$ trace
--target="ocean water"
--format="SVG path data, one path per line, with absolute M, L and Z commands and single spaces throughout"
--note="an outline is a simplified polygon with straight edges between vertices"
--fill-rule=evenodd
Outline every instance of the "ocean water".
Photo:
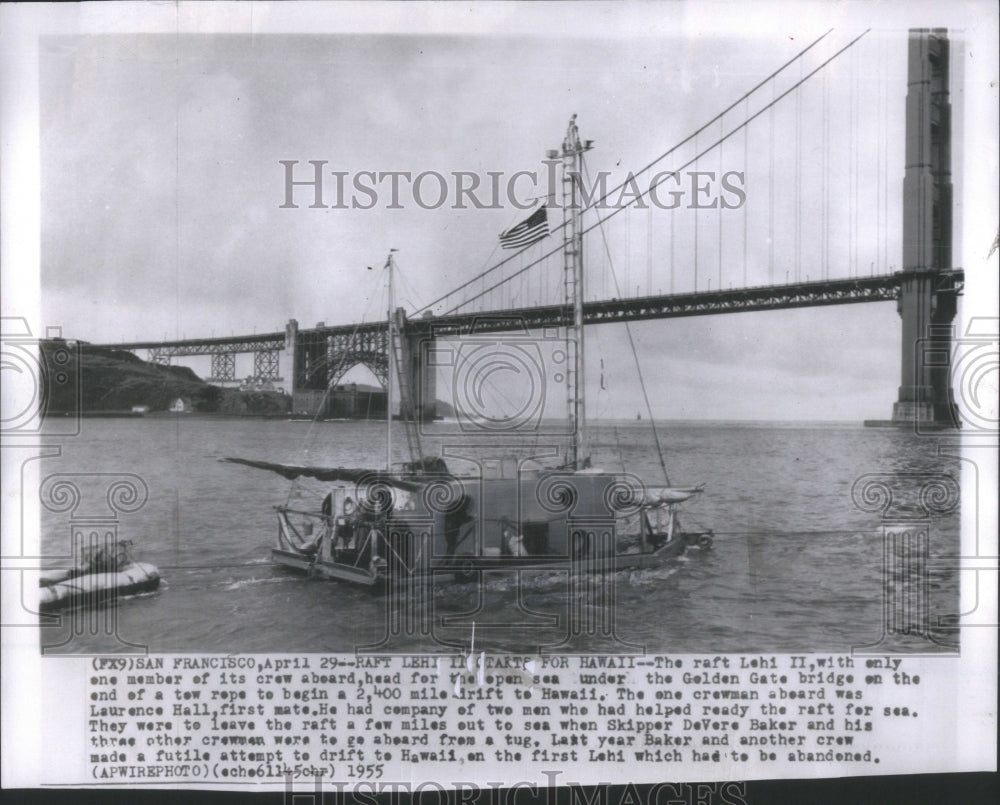
M 158 592 L 126 599 L 104 610 L 60 617 L 40 630 L 46 653 L 94 653 L 143 646 L 154 652 L 344 652 L 380 644 L 386 651 L 423 652 L 468 648 L 513 652 L 568 650 L 586 652 L 844 652 L 854 648 L 904 645 L 927 651 L 957 650 L 959 633 L 946 624 L 959 608 L 959 507 L 920 502 L 917 487 L 928 479 L 959 476 L 959 459 L 938 452 L 950 434 L 926 435 L 850 424 L 665 422 L 658 425 L 669 477 L 676 485 L 706 484 L 705 492 L 685 506 L 682 523 L 689 529 L 712 529 L 716 535 L 710 551 L 693 550 L 654 569 L 572 579 L 561 573 L 497 574 L 476 583 L 437 582 L 421 603 L 415 628 L 400 632 L 387 596 L 343 583 L 308 578 L 270 563 L 277 525 L 272 506 L 286 502 L 293 490 L 299 504 L 319 506 L 322 488 L 294 485 L 275 474 L 219 461 L 226 456 L 330 466 L 382 466 L 385 448 L 384 422 L 307 422 L 179 416 L 84 420 L 79 436 L 46 439 L 61 446 L 61 455 L 38 461 L 43 500 L 49 485 L 66 479 L 81 493 L 75 509 L 42 510 L 40 538 L 45 557 L 67 555 L 73 518 L 110 516 L 109 500 L 118 504 L 117 537 L 133 540 L 136 559 L 157 564 L 164 580 Z M 887 559 L 879 512 L 861 510 L 852 497 L 852 487 L 863 476 L 873 476 L 894 495 L 895 512 L 930 514 L 927 565 L 904 587 L 919 615 L 906 629 L 886 627 L 887 590 L 899 588 L 902 557 Z M 595 467 L 627 471 L 661 485 L 663 478 L 648 422 L 593 424 L 589 436 Z M 455 426 L 435 425 L 425 440 L 429 449 L 472 455 Z M 112 489 L 117 479 L 148 489 L 144 502 Z M 399 460 L 406 442 L 400 427 L 393 437 Z

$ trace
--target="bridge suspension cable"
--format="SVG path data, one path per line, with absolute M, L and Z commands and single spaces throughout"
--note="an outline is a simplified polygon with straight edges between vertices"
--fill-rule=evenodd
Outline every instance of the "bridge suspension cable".
M 675 174 L 689 167 L 724 142 L 734 136 L 766 112 L 772 110 L 775 106 L 835 60 L 850 49 L 872 30 L 868 28 L 834 53 L 784 91 L 774 96 L 772 100 L 710 145 L 669 173 Z M 562 250 L 561 245 L 546 252 L 523 268 L 446 310 L 442 315 L 448 315 L 457 311 Z M 582 229 L 581 234 L 587 234 L 593 230 L 647 196 L 665 181 L 665 177 L 652 182 L 648 188 L 637 193 L 624 205 L 614 208 L 591 224 Z M 482 279 L 502 264 L 499 264 L 431 303 L 431 307 L 467 286 Z M 596 204 L 584 209 L 592 209 Z M 775 242 L 772 233 L 771 242 Z
M 763 79 L 718 114 L 635 173 L 631 177 L 638 177 L 655 166 L 695 138 L 761 89 L 814 48 L 834 30 L 832 27 Z M 502 260 L 416 311 L 415 316 L 431 308 L 481 280 L 487 275 L 501 268 L 530 247 L 526 247 L 518 252 Z M 597 200 L 584 207 L 582 211 L 586 211 L 605 202 L 610 195 L 620 191 L 628 184 L 627 180 L 606 192 Z M 536 263 L 559 251 L 561 247 L 537 259 Z M 560 224 L 551 230 L 552 235 L 561 230 L 565 224 Z M 462 303 L 448 312 L 456 310 L 466 303 Z M 536 264 L 532 263 L 521 270 L 526 270 Z

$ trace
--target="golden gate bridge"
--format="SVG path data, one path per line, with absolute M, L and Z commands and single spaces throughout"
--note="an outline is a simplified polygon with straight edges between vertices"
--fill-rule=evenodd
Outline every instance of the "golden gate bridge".
M 583 321 L 586 325 L 896 300 L 902 327 L 901 381 L 893 421 L 953 424 L 954 412 L 950 377 L 951 327 L 965 274 L 952 264 L 951 114 L 949 98 L 949 42 L 944 29 L 914 29 L 907 36 L 904 74 L 901 42 L 866 32 L 837 43 L 830 30 L 643 168 L 608 190 L 600 174 L 572 177 L 583 187 L 584 281 Z M 433 354 L 437 340 L 472 334 L 563 328 L 573 322 L 562 265 L 563 247 L 547 239 L 522 248 L 410 314 L 399 312 L 411 388 L 420 389 L 413 402 L 415 417 L 433 418 L 436 394 Z M 295 410 L 315 413 L 323 397 L 355 365 L 367 366 L 384 386 L 388 380 L 390 345 L 385 321 L 302 328 L 292 319 L 283 331 L 227 337 L 133 342 L 103 346 L 133 351 L 147 350 L 151 361 L 165 363 L 182 356 L 211 355 L 211 383 L 236 383 L 236 355 L 252 354 L 255 379 L 289 382 Z M 733 181 L 728 199 L 711 188 L 727 174 Z M 903 77 L 906 83 L 905 110 L 900 113 Z

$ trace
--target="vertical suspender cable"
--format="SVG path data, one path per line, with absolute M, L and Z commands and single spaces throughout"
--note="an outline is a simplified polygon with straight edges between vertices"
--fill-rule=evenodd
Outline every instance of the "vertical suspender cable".
M 653 256 L 652 258 L 653 248 L 653 204 L 647 205 L 647 250 L 646 285 L 646 295 L 651 297 L 652 293 Z
M 830 125 L 829 72 L 824 72 L 823 80 L 822 145 L 822 192 L 823 196 L 821 221 L 822 225 L 822 279 L 829 279 L 829 264 L 830 196 L 829 179 L 830 157 Z
M 882 199 L 884 228 L 882 248 L 883 257 L 882 264 L 885 272 L 889 272 L 888 255 L 888 171 L 889 105 L 889 77 L 888 73 L 889 57 L 888 41 L 883 37 L 882 46 L 884 53 L 882 82 L 885 101 L 883 113 L 884 118 L 882 146 L 883 154 L 883 182 Z
M 631 216 L 626 211 L 625 220 L 625 242 L 624 297 L 630 296 L 630 267 L 631 247 L 630 240 Z
M 721 200 L 719 200 L 718 205 L 718 287 L 721 292 L 723 286 L 722 276 L 723 260 L 723 220 Z M 719 170 L 717 175 L 721 178 L 723 171 L 723 156 L 724 142 L 720 142 L 719 149 Z M 720 116 L 720 140 L 724 134 L 723 118 Z
M 698 236 L 699 232 L 698 223 L 698 209 L 695 205 L 694 214 L 694 291 L 697 292 L 698 288 Z M 695 153 L 698 154 L 698 138 L 696 133 L 694 141 Z
M 855 276 L 855 268 L 853 260 L 854 214 L 855 189 L 854 184 L 855 173 L 853 169 L 855 164 L 855 127 L 854 123 L 856 99 L 854 77 L 854 53 L 852 52 L 849 64 L 848 87 L 848 104 L 849 108 L 848 131 L 849 143 L 848 154 L 849 158 L 848 167 L 848 180 L 849 184 L 848 193 L 848 252 L 847 259 L 849 276 Z
M 748 233 L 748 215 L 746 202 L 744 198 L 743 206 L 743 287 L 747 287 L 748 257 L 748 245 L 747 241 Z M 746 186 L 746 179 L 748 172 L 748 137 L 749 127 L 743 129 L 743 185 Z M 745 104 L 745 117 L 748 112 L 748 100 Z
M 876 129 L 877 135 L 875 144 L 876 154 L 876 177 L 874 197 L 877 223 L 876 228 L 875 261 L 880 272 L 882 268 L 881 259 L 881 243 L 883 236 L 883 227 L 881 197 L 881 188 L 883 167 L 881 157 L 881 141 L 883 136 L 882 127 L 882 106 L 883 102 L 881 77 L 882 69 L 882 52 L 881 43 L 879 42 L 877 53 L 877 66 L 875 86 L 877 97 L 876 105 L 877 111 Z
M 802 200 L 801 191 L 801 173 L 802 151 L 801 145 L 802 131 L 802 90 L 801 86 L 796 89 L 796 102 L 795 106 L 796 122 L 795 134 L 796 138 L 795 153 L 795 231 L 794 235 L 795 241 L 794 255 L 795 263 L 795 278 L 798 283 L 800 279 L 801 261 L 801 207 Z M 802 75 L 802 65 L 800 61 L 800 79 Z
M 858 141 L 860 110 L 855 108 L 859 98 L 858 50 L 852 52 L 852 98 L 851 102 L 852 116 L 851 152 L 852 156 L 852 173 L 853 185 L 851 193 L 852 234 L 851 241 L 851 261 L 854 277 L 859 276 L 858 251 L 859 224 L 858 216 L 859 206 L 857 197 L 859 190 L 859 173 L 858 169 L 860 145 Z
M 529 297 L 530 293 L 530 276 L 525 273 L 521 275 L 518 296 L 519 303 L 524 306 L 528 306 L 530 303 Z
M 774 238 L 774 197 L 775 179 L 774 175 L 775 167 L 775 127 L 774 106 L 772 105 L 769 111 L 769 183 L 768 238 L 768 280 L 769 284 L 774 284 L 774 255 L 775 251 Z M 775 86 L 772 81 L 772 102 L 775 96 Z
M 602 299 L 608 299 L 607 269 L 607 258 L 602 250 L 601 257 L 601 285 Z
M 674 292 L 675 252 L 675 220 L 674 209 L 668 211 L 670 215 L 670 275 L 669 288 L 671 296 Z

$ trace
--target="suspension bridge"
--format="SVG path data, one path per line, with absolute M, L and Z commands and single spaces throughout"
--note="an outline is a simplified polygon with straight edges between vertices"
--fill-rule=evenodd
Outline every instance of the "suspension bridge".
M 567 209 L 546 238 L 525 245 L 409 315 L 401 310 L 403 355 L 417 417 L 435 416 L 438 345 L 442 339 L 489 333 L 555 331 L 572 323 L 571 280 L 563 269 L 567 239 L 557 236 L 567 227 L 580 226 L 584 237 L 582 323 L 591 325 L 808 307 L 896 301 L 902 330 L 901 381 L 891 420 L 952 425 L 956 418 L 950 382 L 951 326 L 964 282 L 963 270 L 952 265 L 951 112 L 949 98 L 949 42 L 944 29 L 917 29 L 903 39 L 866 33 L 840 38 L 828 31 L 646 166 L 608 188 L 605 175 L 585 170 L 565 180 L 576 183 L 583 209 Z M 355 365 L 367 366 L 384 386 L 388 381 L 391 349 L 385 320 L 301 329 L 292 319 L 283 331 L 240 336 L 107 344 L 108 348 L 147 352 L 151 361 L 165 363 L 182 356 L 211 356 L 210 383 L 238 383 L 237 355 L 253 355 L 253 378 L 288 385 L 296 411 L 317 414 L 326 394 Z M 554 188 L 546 204 L 551 212 L 561 209 Z

